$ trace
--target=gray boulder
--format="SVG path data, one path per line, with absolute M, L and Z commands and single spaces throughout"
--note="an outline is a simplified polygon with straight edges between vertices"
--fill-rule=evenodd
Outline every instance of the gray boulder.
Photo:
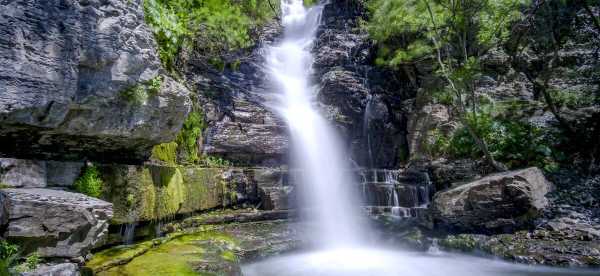
M 112 217 L 112 204 L 107 202 L 80 194 L 56 190 L 34 188 L 32 189 L 5 189 L 0 191 L 0 201 L 5 205 L 0 217 L 0 221 L 7 223 L 3 237 L 18 242 L 22 245 L 24 250 L 29 252 L 37 250 L 41 257 L 57 257 L 72 258 L 85 255 L 93 248 L 101 244 L 107 233 L 109 222 Z
M 550 190 L 552 185 L 544 176 L 540 169 L 534 167 L 525 169 L 495 174 L 483 178 L 436 194 L 433 203 L 433 213 L 434 223 L 439 226 L 462 231 L 481 232 L 509 231 L 531 225 L 534 219 L 540 215 L 542 210 L 548 206 L 548 201 L 545 196 Z
M 88 159 L 132 162 L 146 159 L 153 145 L 174 139 L 190 109 L 189 91 L 170 77 L 164 75 L 157 53 L 152 33 L 145 23 L 141 0 L 120 0 L 112 1 L 90 0 L 83 1 L 67 0 L 51 0 L 47 1 L 11 1 L 4 4 L 0 10 L 0 122 L 0 155 L 26 158 L 72 160 Z M 162 81 L 152 82 L 160 76 Z
M 48 186 L 47 185 L 46 175 L 47 169 L 45 161 L 28 160 L 5 158 L 0 158 L 0 184 L 6 186 L 18 188 L 18 187 L 31 188 L 39 188 Z

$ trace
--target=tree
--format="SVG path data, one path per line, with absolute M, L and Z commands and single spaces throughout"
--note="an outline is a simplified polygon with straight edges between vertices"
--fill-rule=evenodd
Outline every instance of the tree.
M 518 71 L 523 73 L 531 83 L 533 87 L 534 98 L 543 100 L 552 114 L 567 133 L 573 135 L 576 130 L 564 117 L 556 101 L 551 92 L 550 82 L 555 72 L 562 62 L 559 52 L 563 50 L 569 40 L 577 30 L 575 22 L 578 18 L 578 11 L 585 10 L 592 24 L 600 35 L 600 25 L 586 0 L 539 0 L 534 3 L 527 16 L 520 23 L 515 25 L 513 32 L 513 38 L 506 44 L 506 49 L 511 57 L 511 65 Z M 530 56 L 537 57 L 532 60 Z
M 435 74 L 445 82 L 443 89 L 451 94 L 460 120 L 482 153 L 486 161 L 498 171 L 506 170 L 505 166 L 496 161 L 490 152 L 487 143 L 476 130 L 477 119 L 476 115 L 480 107 L 473 83 L 480 75 L 479 58 L 491 49 L 500 45 L 510 36 L 510 24 L 523 17 L 522 9 L 527 0 L 376 0 L 371 2 L 370 7 L 372 18 L 366 26 L 373 38 L 382 45 L 379 53 L 378 64 L 395 67 L 413 63 L 420 60 L 433 60 L 437 66 Z

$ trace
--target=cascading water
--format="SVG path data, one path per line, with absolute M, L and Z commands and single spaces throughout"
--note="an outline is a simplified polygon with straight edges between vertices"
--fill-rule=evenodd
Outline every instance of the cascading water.
M 277 110 L 287 122 L 291 132 L 293 164 L 302 171 L 298 187 L 302 192 L 304 206 L 311 206 L 305 216 L 315 220 L 315 231 L 311 234 L 314 242 L 322 246 L 345 246 L 361 243 L 360 231 L 363 227 L 356 218 L 358 214 L 356 200 L 348 187 L 354 187 L 353 180 L 349 175 L 349 159 L 344 157 L 342 149 L 334 132 L 323 117 L 314 109 L 313 100 L 316 90 L 310 82 L 311 68 L 313 61 L 311 50 L 320 21 L 322 6 L 317 5 L 310 9 L 305 8 L 302 0 L 285 0 L 281 2 L 283 25 L 285 29 L 283 39 L 280 43 L 267 49 L 266 66 L 269 79 L 280 94 Z
M 312 105 L 315 91 L 310 82 L 312 58 L 311 50 L 318 28 L 323 5 L 316 5 L 309 9 L 305 8 L 302 0 L 281 0 L 284 35 L 280 43 L 266 48 L 266 64 L 267 76 L 280 96 L 275 108 L 287 120 L 291 132 L 293 164 L 300 172 L 295 183 L 298 188 L 303 190 L 303 207 L 309 207 L 304 216 L 305 220 L 315 224 L 314 231 L 309 233 L 311 240 L 320 246 L 313 251 L 297 253 L 265 260 L 257 263 L 248 264 L 243 267 L 243 276 L 301 276 L 318 275 L 337 276 L 368 275 L 391 276 L 453 276 L 476 275 L 486 276 L 513 275 L 572 275 L 548 269 L 534 269 L 486 259 L 445 254 L 410 253 L 381 247 L 371 247 L 363 240 L 368 231 L 365 225 L 359 220 L 358 201 L 352 190 L 359 185 L 354 183 L 347 166 L 350 160 L 345 157 L 334 131 Z

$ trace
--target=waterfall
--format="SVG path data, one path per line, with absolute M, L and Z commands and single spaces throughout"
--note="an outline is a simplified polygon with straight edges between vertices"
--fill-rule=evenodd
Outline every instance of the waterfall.
M 358 200 L 359 184 L 355 183 L 349 168 L 350 160 L 344 154 L 340 141 L 332 128 L 316 109 L 314 99 L 317 91 L 311 81 L 313 57 L 311 53 L 323 6 L 318 5 L 305 9 L 302 0 L 281 0 L 284 33 L 281 41 L 275 45 L 265 47 L 265 67 L 267 79 L 273 86 L 277 101 L 269 104 L 287 121 L 290 130 L 292 163 L 297 188 L 301 190 L 302 215 L 310 230 L 308 238 L 322 247 L 273 257 L 242 266 L 242 274 L 249 276 L 310 276 L 317 275 L 340 276 L 359 276 L 370 275 L 393 276 L 403 275 L 420 276 L 458 276 L 471 275 L 492 276 L 515 275 L 538 275 L 542 274 L 520 273 L 516 268 L 496 261 L 455 255 L 438 254 L 435 245 L 429 253 L 406 252 L 389 247 L 388 242 L 382 240 L 380 244 L 368 244 L 362 240 L 369 231 L 359 218 Z M 387 194 L 386 198 L 375 196 L 376 202 L 392 205 L 394 215 L 404 217 L 416 215 L 416 207 L 429 202 L 428 198 L 430 181 L 426 179 L 425 187 L 407 183 L 419 179 L 418 175 L 400 171 L 368 170 L 363 175 L 363 192 L 373 189 Z
M 266 49 L 266 70 L 268 79 L 274 87 L 278 100 L 275 104 L 277 112 L 287 121 L 291 135 L 291 165 L 302 171 L 297 185 L 301 193 L 303 207 L 310 207 L 302 213 L 306 220 L 315 223 L 314 232 L 310 233 L 311 240 L 319 245 L 327 247 L 347 246 L 360 243 L 364 227 L 359 221 L 358 197 L 352 191 L 357 186 L 350 174 L 350 159 L 344 155 L 340 141 L 332 128 L 315 107 L 316 88 L 311 82 L 311 70 L 313 62 L 312 49 L 318 27 L 323 6 L 318 4 L 310 8 L 304 7 L 302 0 L 282 0 L 281 5 L 284 32 L 282 40 L 277 44 Z
M 136 221 L 135 223 L 129 223 L 122 226 L 121 227 L 122 240 L 123 244 L 127 244 L 128 245 L 133 243 L 135 236 L 135 229 L 137 225 Z

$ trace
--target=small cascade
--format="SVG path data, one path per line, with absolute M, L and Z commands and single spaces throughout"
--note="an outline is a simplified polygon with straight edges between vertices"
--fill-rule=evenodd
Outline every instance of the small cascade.
M 372 105 L 372 95 L 368 93 L 367 98 L 365 110 L 363 117 L 363 135 L 366 139 L 367 155 L 367 159 L 369 168 L 373 168 L 374 166 L 374 161 L 373 157 L 370 130 L 371 126 L 370 125 L 371 121 Z
M 430 202 L 432 185 L 427 173 L 415 171 L 374 169 L 357 172 L 362 176 L 361 188 L 364 201 L 368 212 L 375 215 L 382 214 L 387 214 L 394 217 L 403 218 L 418 217 L 428 206 Z
M 155 223 L 154 228 L 155 226 L 155 237 L 161 237 L 163 236 L 162 225 L 163 227 L 163 222 L 160 220 L 159 220 Z
M 137 224 L 137 222 L 132 223 L 126 224 L 121 226 L 121 232 L 122 240 L 123 244 L 124 244 L 128 245 L 133 243 L 135 236 L 135 231 Z

